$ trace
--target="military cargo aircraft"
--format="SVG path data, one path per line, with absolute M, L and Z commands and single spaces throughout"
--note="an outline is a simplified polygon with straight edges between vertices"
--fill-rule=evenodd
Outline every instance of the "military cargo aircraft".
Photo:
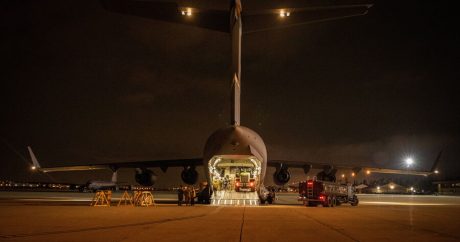
M 286 184 L 290 179 L 289 168 L 300 168 L 307 174 L 312 169 L 321 169 L 317 176 L 319 180 L 335 181 L 337 169 L 348 169 L 357 173 L 361 171 L 367 172 L 405 174 L 426 176 L 435 173 L 439 155 L 431 171 L 399 170 L 348 165 L 337 166 L 324 162 L 273 160 L 269 159 L 264 141 L 256 132 L 240 124 L 241 66 L 241 56 L 242 34 L 286 28 L 320 22 L 365 15 L 373 5 L 367 4 L 320 5 L 305 7 L 290 7 L 252 11 L 243 11 L 241 0 L 231 0 L 229 10 L 219 10 L 201 9 L 170 2 L 124 0 L 102 0 L 105 9 L 120 14 L 126 14 L 156 20 L 188 25 L 227 33 L 231 36 L 232 52 L 231 118 L 229 127 L 221 128 L 210 135 L 205 145 L 202 157 L 197 158 L 122 162 L 55 167 L 41 167 L 29 146 L 34 169 L 45 172 L 109 169 L 115 172 L 121 168 L 132 168 L 136 170 L 135 179 L 139 184 L 149 186 L 153 185 L 157 178 L 155 173 L 149 168 L 159 167 L 165 173 L 168 167 L 183 167 L 181 178 L 185 184 L 196 184 L 198 177 L 197 166 L 204 166 L 208 184 L 212 184 L 211 189 L 217 191 L 237 191 L 244 190 L 241 186 L 243 180 L 247 180 L 245 186 L 249 187 L 248 192 L 253 192 L 261 201 L 265 201 L 264 183 L 267 166 L 276 167 L 273 177 L 274 182 L 279 185 Z M 249 178 L 245 177 L 249 172 Z

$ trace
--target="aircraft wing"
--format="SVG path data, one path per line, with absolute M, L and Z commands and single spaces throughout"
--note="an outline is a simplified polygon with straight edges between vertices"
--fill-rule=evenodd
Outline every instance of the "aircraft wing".
M 43 167 L 39 164 L 38 160 L 30 147 L 27 147 L 32 160 L 33 165 L 32 169 L 47 173 L 48 172 L 73 171 L 97 170 L 106 169 L 114 171 L 120 168 L 147 168 L 158 167 L 165 171 L 169 167 L 191 167 L 198 166 L 202 165 L 202 158 L 182 159 L 160 160 L 139 161 L 125 162 L 102 163 L 100 164 L 90 164 L 70 166 L 48 167 Z
M 438 155 L 432 166 L 432 168 L 428 171 L 421 171 L 406 169 L 391 169 L 375 167 L 368 166 L 352 165 L 336 165 L 328 163 L 313 162 L 303 161 L 296 161 L 274 160 L 269 160 L 267 165 L 272 167 L 280 168 L 278 167 L 299 168 L 304 169 L 306 174 L 310 169 L 321 169 L 325 170 L 328 169 L 347 170 L 351 170 L 357 174 L 358 172 L 375 173 L 399 174 L 410 175 L 426 176 L 438 173 L 437 167 L 441 157 L 442 150 Z
M 142 0 L 101 0 L 103 7 L 109 11 L 162 21 L 189 25 L 217 31 L 230 33 L 230 14 L 228 9 L 222 10 L 216 10 L 196 8 L 186 5 L 180 5 L 175 2 L 149 1 Z M 259 10 L 254 10 L 242 11 L 243 23 L 243 33 L 251 33 L 296 26 L 357 16 L 364 15 L 372 5 L 370 4 L 336 4 L 325 6 L 316 6 L 304 8 L 286 8 Z

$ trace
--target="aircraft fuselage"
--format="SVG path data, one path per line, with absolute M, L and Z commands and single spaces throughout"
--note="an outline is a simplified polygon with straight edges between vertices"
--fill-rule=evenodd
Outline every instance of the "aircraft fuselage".
M 263 140 L 255 131 L 243 126 L 231 126 L 215 131 L 207 140 L 203 154 L 203 165 L 207 181 L 213 191 L 229 191 L 233 192 L 246 191 L 250 192 L 257 191 L 259 197 L 264 198 L 264 192 L 260 189 L 265 189 L 264 182 L 267 165 L 267 151 Z

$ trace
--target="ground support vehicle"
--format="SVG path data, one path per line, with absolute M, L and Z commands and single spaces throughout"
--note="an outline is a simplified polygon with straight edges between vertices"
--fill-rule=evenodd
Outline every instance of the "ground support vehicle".
M 333 182 L 326 181 L 314 180 L 308 180 L 304 182 L 299 182 L 299 201 L 303 201 L 305 205 L 310 206 L 314 206 L 321 205 L 324 207 L 331 207 L 338 206 L 344 203 L 349 203 L 353 206 L 358 205 L 359 201 L 355 193 L 354 187 L 350 184 L 341 184 Z
M 250 173 L 248 172 L 243 172 L 241 173 L 240 173 L 239 177 L 235 179 L 235 191 L 237 192 L 241 192 L 245 191 L 250 192 L 254 192 L 255 190 L 255 179 L 250 177 Z

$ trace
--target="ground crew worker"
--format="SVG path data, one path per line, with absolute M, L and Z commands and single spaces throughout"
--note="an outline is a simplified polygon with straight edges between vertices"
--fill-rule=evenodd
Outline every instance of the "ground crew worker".
M 268 192 L 270 193 L 267 195 L 267 200 L 268 204 L 272 204 L 273 201 L 272 192 Z
M 109 207 L 111 205 L 112 191 L 110 190 L 108 190 L 106 194 L 107 200 Z
M 190 205 L 193 206 L 194 206 L 195 202 L 196 192 L 194 187 L 192 186 L 191 185 L 190 196 Z
M 184 192 L 185 202 L 186 206 L 190 205 L 190 191 L 188 187 L 186 187 L 184 188 Z
M 178 190 L 178 206 L 182 206 L 182 204 L 184 197 L 184 191 L 182 187 L 182 186 L 181 184 Z

